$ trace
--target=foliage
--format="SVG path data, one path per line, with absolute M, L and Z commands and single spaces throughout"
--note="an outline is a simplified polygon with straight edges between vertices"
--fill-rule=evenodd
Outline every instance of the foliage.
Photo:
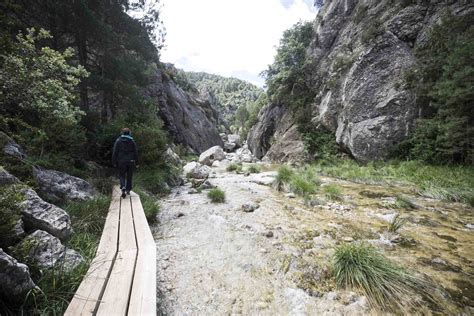
M 326 198 L 333 201 L 337 201 L 342 200 L 342 192 L 341 187 L 335 184 L 329 184 L 324 186 L 323 187 L 323 191 Z
M 214 188 L 210 190 L 207 195 L 209 199 L 210 199 L 212 203 L 224 203 L 226 198 L 225 197 L 225 192 L 222 190 L 218 188 Z
M 289 105 L 297 107 L 302 106 L 308 99 L 312 98 L 312 94 L 307 92 L 311 90 L 305 75 L 308 65 L 306 53 L 313 36 L 313 27 L 311 22 L 298 22 L 289 29 L 285 31 L 278 47 L 274 62 L 262 73 L 265 77 L 268 90 L 267 94 L 271 102 L 278 103 L 286 103 Z
M 320 184 L 313 169 L 308 167 L 303 168 L 296 171 L 286 166 L 281 166 L 278 170 L 276 178 L 273 184 L 274 187 L 278 190 L 290 191 L 307 199 L 312 194 L 316 193 L 317 188 Z
M 298 118 L 299 123 L 298 128 L 302 135 L 305 146 L 306 152 L 314 159 L 330 159 L 337 156 L 340 152 L 339 146 L 336 142 L 335 135 L 330 131 L 321 125 L 316 126 L 310 121 L 310 117 L 307 115 L 302 115 L 302 117 Z
M 166 181 L 170 175 L 167 167 L 145 167 L 139 169 L 134 175 L 134 182 L 136 186 L 140 187 L 149 192 L 153 194 L 168 193 L 169 189 L 166 183 Z
M 332 159 L 318 162 L 316 166 L 320 172 L 329 176 L 365 183 L 390 183 L 402 181 L 416 186 L 418 190 L 419 194 L 438 199 L 468 203 L 474 200 L 474 168 L 466 166 L 431 166 L 419 161 L 403 161 L 373 162 L 366 165 L 360 165 L 355 161 L 347 159 Z
M 417 66 L 407 73 L 407 84 L 417 93 L 417 105 L 425 110 L 426 115 L 418 123 L 409 140 L 401 144 L 399 155 L 436 164 L 457 163 L 474 164 L 474 117 L 472 113 L 472 104 L 474 100 L 474 58 L 472 54 L 474 47 L 474 28 L 468 17 L 457 17 L 447 14 L 442 18 L 442 23 L 434 26 L 426 43 L 415 50 L 419 62 Z
M 422 278 L 414 275 L 403 268 L 391 262 L 373 247 L 361 243 L 359 244 L 345 244 L 336 248 L 333 263 L 333 273 L 336 279 L 337 285 L 342 288 L 352 288 L 361 291 L 367 298 L 369 302 L 373 307 L 377 307 L 384 311 L 390 311 L 395 312 L 401 310 L 407 312 L 411 308 L 420 306 L 420 296 L 430 301 L 435 302 L 433 291 L 435 287 Z
M 23 195 L 19 191 L 19 185 L 10 185 L 6 186 L 0 186 L 0 248 L 6 240 L 11 236 L 11 233 L 14 229 L 21 217 L 20 211 L 21 211 L 19 204 L 23 199 Z M 1 172 L 1 166 L 0 169 Z
M 160 207 L 158 203 L 157 204 L 157 199 L 139 187 L 135 187 L 134 190 L 140 197 L 142 204 L 148 223 L 152 223 L 156 222 L 157 218 L 156 217 L 159 211 L 160 211 Z
M 398 214 L 397 213 L 389 224 L 388 229 L 389 232 L 396 233 L 406 224 L 407 220 L 407 218 L 403 218 Z

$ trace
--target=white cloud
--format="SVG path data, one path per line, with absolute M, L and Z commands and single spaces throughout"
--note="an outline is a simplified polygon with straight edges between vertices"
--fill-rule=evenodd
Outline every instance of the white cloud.
M 161 61 L 173 63 L 178 67 L 190 71 L 203 71 L 228 76 L 233 76 L 250 81 L 261 86 L 264 80 L 257 76 L 263 70 L 273 61 L 276 46 L 284 31 L 300 20 L 312 20 L 316 14 L 315 9 L 308 5 L 308 0 L 166 0 L 162 0 L 163 6 L 161 16 L 167 30 L 166 47 L 161 53 Z

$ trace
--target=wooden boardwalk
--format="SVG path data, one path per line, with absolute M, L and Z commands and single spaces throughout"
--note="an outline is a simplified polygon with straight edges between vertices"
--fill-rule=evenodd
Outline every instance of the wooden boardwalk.
M 117 185 L 113 190 L 111 203 L 98 249 L 89 269 L 67 309 L 64 315 L 156 315 L 156 249 L 154 240 L 147 222 L 139 196 L 133 192 L 123 200 L 120 196 L 121 192 Z

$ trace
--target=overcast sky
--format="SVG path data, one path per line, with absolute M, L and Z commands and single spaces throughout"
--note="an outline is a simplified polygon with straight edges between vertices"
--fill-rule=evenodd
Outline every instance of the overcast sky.
M 263 79 L 258 76 L 260 72 L 266 69 L 268 64 L 272 63 L 276 47 L 284 31 L 300 20 L 313 20 L 317 13 L 313 5 L 314 0 L 162 0 L 161 17 L 167 32 L 165 47 L 161 53 L 161 61 L 173 63 L 178 68 L 190 71 L 202 71 L 229 77 L 236 77 L 263 86 Z

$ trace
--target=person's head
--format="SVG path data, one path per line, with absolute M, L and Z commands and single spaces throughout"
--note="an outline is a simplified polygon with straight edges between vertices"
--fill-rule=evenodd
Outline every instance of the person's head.
M 125 127 L 123 129 L 122 127 L 121 134 L 124 135 L 129 135 L 131 134 L 131 130 L 129 128 Z

